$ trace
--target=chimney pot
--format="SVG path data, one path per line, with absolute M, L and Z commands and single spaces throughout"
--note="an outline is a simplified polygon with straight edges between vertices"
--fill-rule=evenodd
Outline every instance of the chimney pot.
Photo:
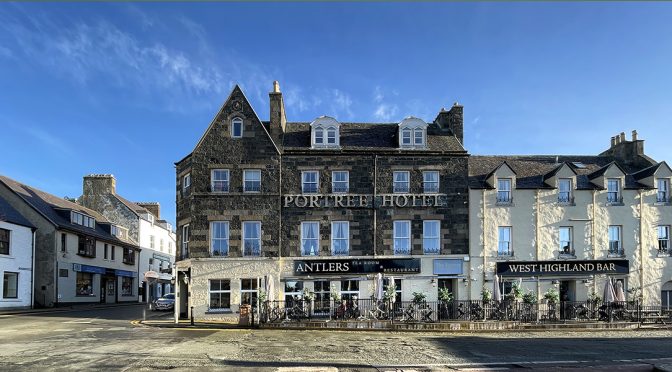
M 273 84 L 273 92 L 276 93 L 280 93 L 279 81 L 278 83 L 278 81 L 274 81 Z
M 634 130 L 632 132 L 632 141 L 637 141 L 637 132 L 638 131 Z
M 621 143 L 626 141 L 625 134 L 626 133 L 622 132 L 620 134 L 620 141 Z
M 613 137 L 612 135 L 611 140 L 611 147 L 614 147 L 616 144 L 616 137 Z

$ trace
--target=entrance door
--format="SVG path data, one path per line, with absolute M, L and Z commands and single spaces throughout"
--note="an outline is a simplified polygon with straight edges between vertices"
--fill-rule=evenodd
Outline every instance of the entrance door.
M 106 291 L 105 302 L 108 303 L 115 303 L 116 301 L 116 278 L 107 278 L 105 279 L 106 287 Z
M 560 281 L 559 292 L 561 304 L 560 311 L 560 319 L 572 319 L 576 318 L 576 314 L 574 312 L 575 308 L 571 302 L 576 300 L 575 292 L 576 288 L 576 281 Z

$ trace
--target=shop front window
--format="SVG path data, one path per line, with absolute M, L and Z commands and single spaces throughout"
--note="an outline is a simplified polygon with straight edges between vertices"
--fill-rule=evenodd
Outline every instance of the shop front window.
M 3 279 L 3 298 L 8 299 L 14 299 L 18 297 L 18 273 L 14 272 L 4 272 Z
M 344 300 L 349 301 L 359 297 L 359 281 L 355 280 L 342 280 L 341 283 L 341 299 Z
M 121 296 L 130 297 L 128 296 L 133 296 L 133 278 L 131 277 L 122 277 Z
M 231 295 L 230 280 L 226 279 L 216 279 L 214 280 L 210 280 L 209 296 L 210 300 L 209 307 L 210 310 L 230 310 L 230 305 Z
M 94 296 L 93 289 L 93 274 L 89 273 L 77 272 L 76 283 L 76 296 Z
M 289 307 L 293 306 L 295 301 L 301 301 L 303 295 L 304 283 L 301 281 L 286 281 L 285 284 L 285 290 L 284 288 L 285 296 L 285 302 L 286 302 L 285 306 Z

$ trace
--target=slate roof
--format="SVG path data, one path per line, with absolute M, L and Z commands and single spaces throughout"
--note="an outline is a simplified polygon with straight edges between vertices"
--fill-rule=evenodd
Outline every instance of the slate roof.
M 33 224 L 15 209 L 5 200 L 2 198 L 0 198 L 0 221 L 2 221 L 31 228 L 36 228 Z
M 654 175 L 660 167 L 664 165 L 669 167 L 665 161 L 661 162 L 653 165 L 633 174 L 633 177 L 638 180 L 649 177 Z
M 150 213 L 147 209 L 116 194 L 111 194 L 115 197 L 123 204 L 137 215 L 146 213 Z
M 491 188 L 486 182 L 487 177 L 505 161 L 516 174 L 516 188 L 523 189 L 552 188 L 543 181 L 548 178 L 548 174 L 554 174 L 563 163 L 568 163 L 577 175 L 577 189 L 599 189 L 600 187 L 590 182 L 589 176 L 594 177 L 601 172 L 603 173 L 614 160 L 611 156 L 556 155 L 526 155 L 522 156 L 510 155 L 495 155 L 491 156 L 470 156 L 469 161 L 469 182 L 470 188 L 478 189 L 485 188 Z M 625 166 L 621 163 L 616 164 L 623 169 L 626 174 L 625 181 L 625 189 L 647 188 L 647 186 L 638 183 L 632 174 L 642 169 Z M 582 163 L 585 167 L 581 168 L 574 166 L 574 162 Z
M 398 143 L 398 123 L 355 123 L 343 122 L 340 126 L 340 150 L 377 151 L 400 151 Z M 280 147 L 285 150 L 311 150 L 310 123 L 306 122 L 291 122 L 286 124 L 286 130 L 283 137 L 283 142 Z M 452 152 L 467 152 L 457 138 L 451 135 L 435 135 L 436 128 L 434 124 L 428 125 L 427 142 L 429 151 Z M 414 151 L 412 150 L 400 150 L 404 151 Z
M 56 225 L 59 228 L 92 236 L 111 243 L 128 246 L 137 246 L 130 241 L 124 241 L 109 233 L 109 229 L 101 224 L 111 224 L 106 218 L 97 212 L 77 204 L 21 183 L 0 174 L 0 181 L 13 191 L 46 218 Z M 61 211 L 70 210 L 80 212 L 96 219 L 95 229 L 72 223 L 69 214 Z

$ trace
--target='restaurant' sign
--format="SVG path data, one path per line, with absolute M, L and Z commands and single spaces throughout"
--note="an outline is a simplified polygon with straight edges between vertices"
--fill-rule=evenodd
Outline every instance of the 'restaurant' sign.
M 415 274 L 420 273 L 420 259 L 348 259 L 344 260 L 300 260 L 294 261 L 294 275 L 339 274 L 365 274 L 378 273 L 401 274 Z
M 394 207 L 402 208 L 405 207 L 438 207 L 447 205 L 446 194 L 379 194 L 374 199 L 373 195 L 355 194 L 314 194 L 310 195 L 284 195 L 284 207 L 312 208 L 331 207 L 349 208 Z
M 629 274 L 629 265 L 628 260 L 586 260 L 584 261 L 517 261 L 497 262 L 497 274 L 506 277 L 551 276 L 573 275 L 615 274 Z

